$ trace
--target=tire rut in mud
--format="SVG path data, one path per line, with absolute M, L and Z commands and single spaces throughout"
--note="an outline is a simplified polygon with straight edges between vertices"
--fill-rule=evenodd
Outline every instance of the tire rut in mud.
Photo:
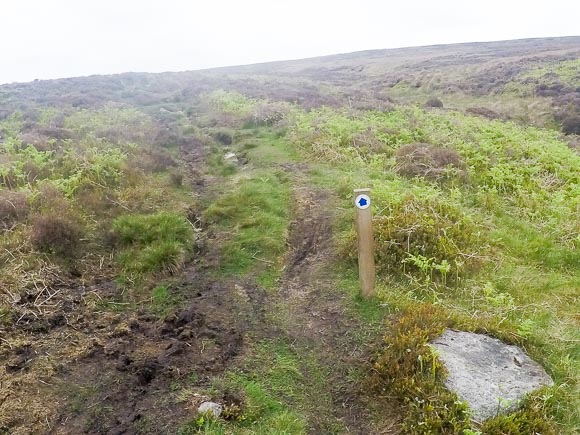
M 301 347 L 316 355 L 319 364 L 325 367 L 329 377 L 324 381 L 328 391 L 320 392 L 332 397 L 333 409 L 328 411 L 333 415 L 320 416 L 315 410 L 309 416 L 310 433 L 323 433 L 328 430 L 331 420 L 340 421 L 349 433 L 367 434 L 378 432 L 372 426 L 370 413 L 366 408 L 365 399 L 359 385 L 348 379 L 351 368 L 364 369 L 368 361 L 369 355 L 353 332 L 366 327 L 347 310 L 346 303 L 348 296 L 336 287 L 332 266 L 336 259 L 332 238 L 332 226 L 334 215 L 331 196 L 327 191 L 296 188 L 295 193 L 295 217 L 290 227 L 289 246 L 284 273 L 280 283 L 280 292 L 278 308 L 286 311 L 286 316 L 289 320 L 284 332 L 296 348 Z

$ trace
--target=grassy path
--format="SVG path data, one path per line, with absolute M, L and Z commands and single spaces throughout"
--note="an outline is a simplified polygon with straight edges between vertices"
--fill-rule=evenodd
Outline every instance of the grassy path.
M 236 366 L 213 384 L 212 395 L 218 396 L 226 391 L 238 391 L 245 403 L 244 422 L 231 424 L 220 422 L 205 423 L 204 433 L 357 433 L 395 433 L 388 430 L 396 419 L 383 408 L 380 414 L 365 397 L 362 381 L 368 368 L 369 349 L 380 339 L 381 313 L 376 305 L 360 301 L 356 296 L 356 281 L 337 270 L 333 232 L 336 216 L 336 200 L 331 192 L 311 185 L 308 165 L 299 161 L 284 142 L 267 136 L 255 139 L 245 156 L 250 161 L 239 175 L 231 177 L 224 197 L 209 207 L 210 216 L 226 216 L 225 207 L 242 215 L 229 216 L 228 222 L 243 222 L 251 212 L 253 219 L 266 219 L 260 232 L 255 235 L 253 226 L 238 226 L 224 243 L 221 271 L 229 279 L 246 283 L 236 285 L 245 297 L 254 298 L 248 288 L 260 283 L 265 286 L 259 302 L 265 316 L 248 332 L 247 347 Z M 247 211 L 239 211 L 237 202 L 244 200 Z M 272 238 L 284 243 L 283 248 L 272 242 Z M 276 214 L 285 207 L 288 214 Z M 276 223 L 281 216 L 283 224 Z M 259 210 L 252 207 L 258 203 Z
M 350 295 L 338 286 L 333 272 L 332 201 L 327 192 L 313 190 L 303 185 L 294 190 L 295 215 L 291 228 L 289 238 L 290 245 L 278 294 L 273 299 L 279 317 L 283 319 L 280 326 L 292 342 L 292 347 L 321 368 L 317 378 L 310 374 L 311 390 L 307 412 L 311 430 L 316 433 L 334 432 L 365 433 L 378 433 L 367 405 L 361 395 L 360 378 L 363 374 L 367 355 L 365 351 L 369 342 L 376 338 L 376 331 L 367 331 L 362 323 L 350 309 Z

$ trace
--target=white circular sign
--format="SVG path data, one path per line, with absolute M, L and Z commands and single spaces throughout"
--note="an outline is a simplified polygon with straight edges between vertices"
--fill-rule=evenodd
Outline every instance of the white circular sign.
M 358 208 L 363 210 L 368 208 L 370 205 L 370 197 L 365 194 L 361 194 L 356 197 L 355 202 L 355 206 Z

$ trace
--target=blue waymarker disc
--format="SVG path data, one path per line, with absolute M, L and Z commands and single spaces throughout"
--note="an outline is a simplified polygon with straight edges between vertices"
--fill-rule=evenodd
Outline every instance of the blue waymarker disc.
M 369 196 L 365 194 L 361 194 L 356 197 L 355 202 L 355 206 L 360 209 L 363 210 L 369 207 L 371 202 Z

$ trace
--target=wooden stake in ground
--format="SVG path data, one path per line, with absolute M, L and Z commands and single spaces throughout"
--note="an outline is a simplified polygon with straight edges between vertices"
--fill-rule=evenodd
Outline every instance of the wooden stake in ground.
M 359 276 L 361 287 L 361 292 L 364 297 L 370 297 L 375 295 L 375 270 L 372 225 L 372 217 L 370 193 L 370 189 L 354 189 L 355 198 L 356 218 L 356 223 L 358 238 L 358 254 Z

